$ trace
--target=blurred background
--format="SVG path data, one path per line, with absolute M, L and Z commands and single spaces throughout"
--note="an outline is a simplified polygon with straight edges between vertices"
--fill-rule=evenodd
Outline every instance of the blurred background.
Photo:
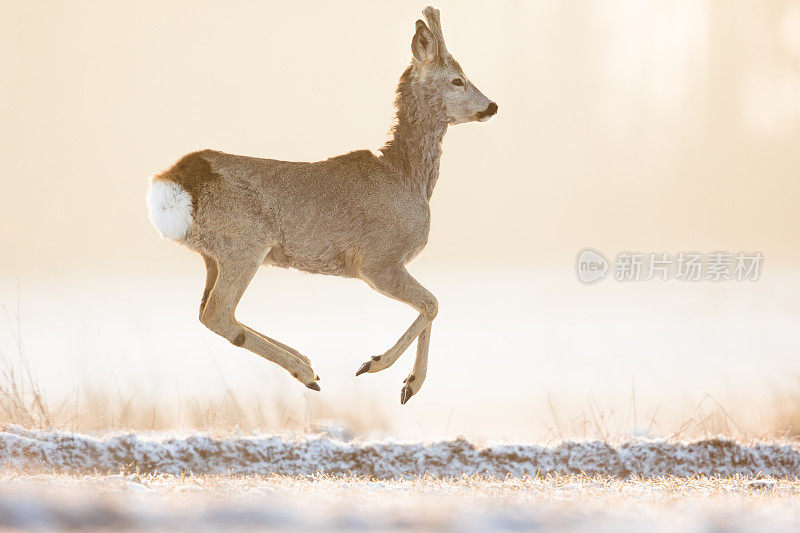
M 360 148 L 379 149 L 391 125 L 396 81 L 409 61 L 414 24 L 424 2 L 0 2 L 0 159 L 3 163 L 0 203 L 0 350 L 7 377 L 32 376 L 22 394 L 36 390 L 71 421 L 94 418 L 96 427 L 215 428 L 217 411 L 226 424 L 256 430 L 308 425 L 321 417 L 337 418 L 363 431 L 405 438 L 469 437 L 490 440 L 544 439 L 595 434 L 686 435 L 692 432 L 793 433 L 800 409 L 800 247 L 795 245 L 800 221 L 800 2 L 651 1 L 439 1 L 448 48 L 474 83 L 501 107 L 495 120 L 450 128 L 433 201 L 429 247 L 408 269 L 438 297 L 441 309 L 433 330 L 428 378 L 423 390 L 401 409 L 400 387 L 413 361 L 413 348 L 387 372 L 353 377 L 363 360 L 390 347 L 416 314 L 355 281 L 273 269 L 260 271 L 239 307 L 239 319 L 309 355 L 322 379 L 322 393 L 310 393 L 276 367 L 208 332 L 196 318 L 205 272 L 200 257 L 158 236 L 147 219 L 144 199 L 148 178 L 188 152 L 204 148 L 285 160 L 317 160 Z M 619 252 L 762 252 L 762 277 L 754 282 L 605 281 L 586 287 L 575 279 L 575 255 L 590 246 L 612 258 Z

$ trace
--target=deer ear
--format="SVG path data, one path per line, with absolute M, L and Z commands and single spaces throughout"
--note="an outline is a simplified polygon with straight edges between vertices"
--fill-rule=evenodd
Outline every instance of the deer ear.
M 422 20 L 416 20 L 416 32 L 412 40 L 412 51 L 414 58 L 422 63 L 426 63 L 434 61 L 437 55 L 437 43 L 436 39 L 431 31 Z

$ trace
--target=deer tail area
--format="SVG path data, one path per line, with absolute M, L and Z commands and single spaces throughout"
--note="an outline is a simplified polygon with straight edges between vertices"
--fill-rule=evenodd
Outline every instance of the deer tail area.
M 185 239 L 193 223 L 193 212 L 194 208 L 190 194 L 180 185 L 172 181 L 161 179 L 152 179 L 147 194 L 147 204 L 149 212 L 149 217 L 152 223 L 162 236 L 177 241 L 181 241 Z

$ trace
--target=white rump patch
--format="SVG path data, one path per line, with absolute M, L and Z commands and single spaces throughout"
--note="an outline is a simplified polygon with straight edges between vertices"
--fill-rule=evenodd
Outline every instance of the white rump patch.
M 162 180 L 153 180 L 148 191 L 147 202 L 150 220 L 159 232 L 165 237 L 179 241 L 184 239 L 193 222 L 193 206 L 191 197 L 185 189 L 175 182 Z

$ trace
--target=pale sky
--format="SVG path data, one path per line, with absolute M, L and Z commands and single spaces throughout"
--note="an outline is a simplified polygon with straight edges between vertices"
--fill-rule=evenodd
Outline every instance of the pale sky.
M 429 247 L 419 260 L 431 265 L 472 264 L 541 265 L 571 261 L 578 249 L 589 246 L 606 251 L 759 250 L 776 265 L 797 267 L 800 181 L 800 13 L 793 3 L 663 2 L 551 2 L 439 2 L 448 46 L 473 82 L 500 105 L 500 114 L 488 123 L 453 127 L 446 137 L 440 178 L 433 199 L 433 226 Z M 161 241 L 147 220 L 143 199 L 147 178 L 189 151 L 208 147 L 241 154 L 291 160 L 316 160 L 355 149 L 380 147 L 391 124 L 394 87 L 409 59 L 414 22 L 425 4 L 410 2 L 144 2 L 4 2 L 0 19 L 1 108 L 0 155 L 5 164 L 0 204 L 1 271 L 7 275 L 115 269 L 134 272 L 173 265 L 180 252 Z

